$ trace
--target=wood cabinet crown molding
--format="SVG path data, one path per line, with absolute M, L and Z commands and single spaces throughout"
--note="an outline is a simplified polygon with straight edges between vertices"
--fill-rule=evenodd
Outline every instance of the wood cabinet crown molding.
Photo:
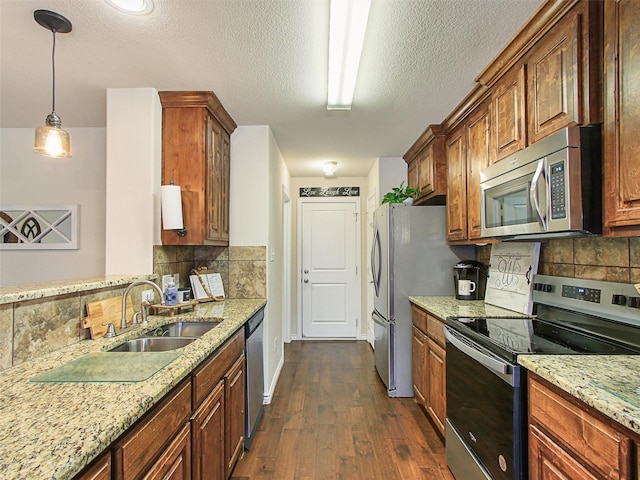
M 507 44 L 478 76 L 475 81 L 483 86 L 490 87 L 529 51 L 532 46 L 562 17 L 580 1 L 578 0 L 547 0 L 533 14 L 527 22 L 511 39 Z
M 441 124 L 433 124 L 428 126 L 407 151 L 404 155 L 403 158 L 407 164 L 414 160 L 421 150 L 437 137 L 444 137 L 445 131 Z
M 442 123 L 445 131 L 448 134 L 464 121 L 469 114 L 489 96 L 491 95 L 491 91 L 485 86 L 477 83 L 472 90 L 455 108 Z
M 163 108 L 177 107 L 182 108 L 194 107 L 195 108 L 206 108 L 220 123 L 223 128 L 230 134 L 237 128 L 237 125 L 217 97 L 214 92 L 208 91 L 163 91 L 159 93 L 161 103 Z

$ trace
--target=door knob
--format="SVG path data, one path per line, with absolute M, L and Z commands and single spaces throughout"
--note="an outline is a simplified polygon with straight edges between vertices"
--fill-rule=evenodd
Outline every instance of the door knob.
M 308 274 L 309 272 L 306 268 L 304 271 L 305 274 Z
M 310 281 L 308 279 L 304 279 L 304 283 L 308 283 Z

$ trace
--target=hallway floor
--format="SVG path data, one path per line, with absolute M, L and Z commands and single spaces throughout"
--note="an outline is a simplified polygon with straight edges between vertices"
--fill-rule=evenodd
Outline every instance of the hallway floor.
M 454 480 L 446 466 L 443 444 L 422 411 L 411 398 L 389 398 L 375 370 L 373 352 L 368 342 L 300 341 L 285 345 L 285 363 L 270 406 L 266 404 L 264 414 L 250 450 L 239 461 L 232 475 L 232 480 L 259 479 L 285 480 L 292 479 L 398 480 L 405 479 Z

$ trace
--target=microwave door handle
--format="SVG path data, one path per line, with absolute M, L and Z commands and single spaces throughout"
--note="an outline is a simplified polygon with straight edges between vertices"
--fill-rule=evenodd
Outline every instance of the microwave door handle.
M 529 195 L 530 199 L 530 204 L 534 209 L 537 216 L 538 222 L 541 226 L 544 232 L 547 228 L 546 221 L 540 209 L 537 186 L 541 178 L 545 179 L 543 173 L 545 165 L 545 160 L 544 158 L 539 161 L 531 183 Z

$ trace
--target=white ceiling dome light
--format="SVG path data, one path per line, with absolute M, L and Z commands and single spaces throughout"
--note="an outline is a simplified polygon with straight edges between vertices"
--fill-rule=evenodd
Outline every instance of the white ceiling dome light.
M 118 9 L 127 13 L 139 15 L 146 15 L 150 13 L 153 9 L 153 0 L 104 0 L 108 3 Z
M 328 161 L 330 162 L 325 162 L 323 166 L 324 175 L 326 178 L 330 178 L 335 177 L 335 173 L 337 170 L 337 162 L 335 161 Z

